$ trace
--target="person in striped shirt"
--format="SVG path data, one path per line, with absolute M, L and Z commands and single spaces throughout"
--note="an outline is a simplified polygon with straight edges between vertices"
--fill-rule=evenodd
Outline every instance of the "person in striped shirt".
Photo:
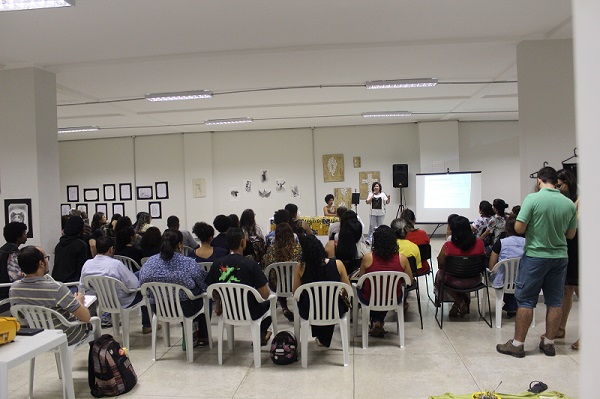
M 44 306 L 57 311 L 70 321 L 80 320 L 87 323 L 90 319 L 90 312 L 84 305 L 84 295 L 77 293 L 73 295 L 69 289 L 62 283 L 56 281 L 48 274 L 49 268 L 48 261 L 49 257 L 41 247 L 27 246 L 19 250 L 18 259 L 19 266 L 26 276 L 21 280 L 13 283 L 9 292 L 11 306 L 21 304 Z M 67 328 L 61 328 L 66 333 L 69 346 L 82 340 L 92 328 L 89 323 Z

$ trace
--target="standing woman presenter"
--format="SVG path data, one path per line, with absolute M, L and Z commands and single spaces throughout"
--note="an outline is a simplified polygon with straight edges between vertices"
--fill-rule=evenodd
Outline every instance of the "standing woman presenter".
M 390 196 L 383 192 L 381 184 L 375 181 L 372 185 L 372 189 L 368 196 L 366 203 L 371 205 L 369 234 L 367 244 L 371 245 L 373 233 L 376 228 L 384 223 L 386 211 L 386 205 L 390 203 Z

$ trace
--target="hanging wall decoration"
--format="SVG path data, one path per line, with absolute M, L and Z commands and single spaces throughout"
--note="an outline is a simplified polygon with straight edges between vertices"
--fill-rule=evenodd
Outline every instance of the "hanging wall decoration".
M 285 186 L 286 182 L 285 179 L 281 178 L 277 178 L 275 183 L 276 185 L 276 191 L 281 192 L 285 191 Z
M 193 197 L 196 198 L 203 198 L 206 196 L 205 179 L 203 178 L 193 178 L 192 181 Z
M 352 188 L 334 188 L 334 192 L 333 194 L 335 199 L 334 202 L 336 208 L 342 206 L 350 209 L 352 205 L 351 200 Z
M 236 187 L 230 187 L 229 189 L 229 193 L 230 201 L 237 202 L 239 201 L 240 193 L 240 189 Z
M 371 189 L 372 183 L 376 181 L 380 181 L 380 171 L 370 171 L 368 172 L 359 172 L 359 176 L 360 198 L 362 200 L 366 200 Z
M 32 201 L 31 199 L 4 199 L 5 207 L 5 225 L 11 222 L 19 222 L 24 223 L 27 227 L 27 238 L 33 238 Z
M 168 182 L 164 181 L 165 182 L 157 182 L 155 183 L 155 187 L 156 199 L 168 199 L 169 195 Z
M 335 182 L 344 181 L 344 159 L 343 154 L 327 154 L 323 156 L 323 172 L 324 182 Z

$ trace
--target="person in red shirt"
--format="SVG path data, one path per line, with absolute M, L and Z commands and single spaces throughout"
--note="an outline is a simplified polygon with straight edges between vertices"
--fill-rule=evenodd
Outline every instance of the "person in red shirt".
M 428 244 L 430 243 L 430 239 L 427 233 L 423 230 L 415 228 L 416 218 L 414 212 L 407 208 L 403 210 L 400 216 L 407 224 L 407 230 L 406 239 L 410 241 L 418 246 Z M 422 257 L 421 261 L 422 267 L 418 269 L 418 275 L 424 275 L 430 272 L 430 266 L 427 259 Z

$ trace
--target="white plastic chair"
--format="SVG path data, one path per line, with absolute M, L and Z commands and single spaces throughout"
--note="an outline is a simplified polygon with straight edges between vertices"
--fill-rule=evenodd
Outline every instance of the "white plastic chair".
M 141 258 L 141 266 L 143 266 L 147 261 L 150 257 L 145 257 Z
M 300 285 L 293 296 L 297 304 L 303 292 L 308 293 L 309 309 L 308 319 L 302 319 L 297 311 L 294 318 L 295 324 L 295 333 L 298 337 L 297 325 L 300 324 L 301 363 L 303 368 L 307 368 L 308 346 L 311 325 L 317 325 L 319 326 L 339 324 L 342 342 L 344 367 L 349 365 L 349 338 L 348 311 L 342 317 L 339 310 L 339 299 L 342 288 L 347 292 L 349 301 L 353 303 L 354 294 L 350 286 L 341 282 L 323 281 Z
M 19 320 L 21 324 L 31 328 L 52 329 L 60 329 L 61 325 L 65 329 L 87 323 L 80 321 L 69 321 L 61 314 L 57 311 L 42 306 L 21 304 L 11 306 L 11 312 L 13 316 Z M 101 320 L 97 317 L 91 317 L 89 322 L 92 326 L 92 330 L 83 339 L 76 343 L 68 346 L 69 354 L 72 360 L 74 350 L 82 345 L 86 344 L 93 341 L 101 336 Z M 29 397 L 33 398 L 34 368 L 35 370 L 35 357 L 30 360 L 30 372 Z M 58 350 L 54 350 L 59 378 L 62 378 L 60 355 Z M 64 386 L 63 387 L 63 397 L 65 397 Z
M 209 272 L 211 267 L 213 263 L 214 262 L 197 262 L 198 266 L 203 267 L 201 268 L 207 272 L 207 273 Z
M 265 274 L 268 280 L 272 269 L 275 271 L 277 284 L 276 293 L 277 298 L 289 298 L 293 296 L 293 284 L 295 269 L 299 263 L 295 262 L 276 262 L 267 266 L 264 271 Z
M 123 345 L 130 350 L 129 340 L 130 330 L 130 320 L 129 316 L 130 312 L 141 307 L 144 303 L 140 302 L 128 308 L 124 308 L 120 303 L 118 293 L 121 291 L 130 294 L 139 291 L 139 289 L 130 289 L 126 287 L 124 283 L 114 278 L 105 276 L 85 276 L 82 283 L 89 289 L 93 290 L 96 294 L 99 308 L 98 313 L 107 312 L 111 314 L 114 335 L 123 337 Z M 120 330 L 119 326 L 121 320 L 123 328 L 123 335 L 118 334 Z
M 135 272 L 137 271 L 142 267 L 133 259 L 125 256 L 115 255 L 114 254 L 114 259 L 121 261 L 124 265 L 128 267 L 130 271 Z
M 403 280 L 408 287 L 411 283 L 411 281 L 406 273 L 402 272 L 387 272 L 382 271 L 367 273 L 359 278 L 357 283 L 352 285 L 355 290 L 360 290 L 367 280 L 370 285 L 370 293 L 369 304 L 360 303 L 362 310 L 362 345 L 363 349 L 368 349 L 368 330 L 371 311 L 395 311 L 397 314 L 397 328 L 400 348 L 404 348 L 405 343 L 404 324 L 404 297 L 400 288 Z M 354 330 L 354 336 L 357 336 L 358 314 L 358 306 L 354 306 L 353 310 Z M 398 291 L 400 291 L 400 299 L 398 296 Z
M 208 332 L 209 347 L 212 349 L 213 344 L 210 326 L 210 315 L 208 311 L 209 303 L 206 293 L 196 296 L 187 288 L 183 286 L 169 283 L 150 282 L 144 283 L 141 287 L 141 292 L 144 297 L 147 308 L 151 311 L 150 300 L 150 296 L 154 297 L 155 305 L 155 310 L 152 310 L 153 314 L 152 319 L 152 359 L 156 362 L 156 343 L 158 322 L 161 322 L 163 326 L 163 335 L 165 346 L 170 347 L 170 334 L 169 323 L 183 323 L 183 330 L 186 347 L 187 363 L 193 363 L 193 321 L 201 312 L 205 315 Z M 202 309 L 195 314 L 189 317 L 185 317 L 181 307 L 180 292 L 183 292 L 191 300 L 202 298 L 204 302 Z
M 504 283 L 503 287 L 499 288 L 494 287 L 496 296 L 496 327 L 501 328 L 503 297 L 505 293 L 510 294 L 514 294 L 516 286 L 515 283 L 518 272 L 520 262 L 520 258 L 510 258 L 496 263 L 490 273 L 497 273 L 501 267 L 504 269 Z M 534 314 L 533 325 L 535 328 L 535 308 L 533 314 Z
M 271 315 L 273 331 L 273 335 L 277 335 L 276 302 L 276 296 L 272 292 L 267 299 L 264 299 L 256 289 L 248 285 L 235 283 L 217 283 L 209 286 L 208 291 L 209 297 L 215 298 L 214 294 L 217 293 L 221 301 L 222 313 L 218 319 L 218 361 L 219 365 L 223 365 L 223 335 L 226 324 L 227 326 L 227 338 L 229 351 L 234 349 L 234 326 L 250 326 L 252 338 L 254 358 L 254 363 L 256 368 L 261 367 L 261 342 L 262 338 L 260 332 L 261 321 Z M 259 304 L 268 301 L 270 302 L 269 310 L 256 320 L 252 320 L 248 302 L 249 300 L 249 294 L 253 296 Z
M 193 251 L 194 251 L 194 249 L 188 246 L 184 245 L 182 247 L 182 253 L 184 256 L 188 256 L 189 253 Z

